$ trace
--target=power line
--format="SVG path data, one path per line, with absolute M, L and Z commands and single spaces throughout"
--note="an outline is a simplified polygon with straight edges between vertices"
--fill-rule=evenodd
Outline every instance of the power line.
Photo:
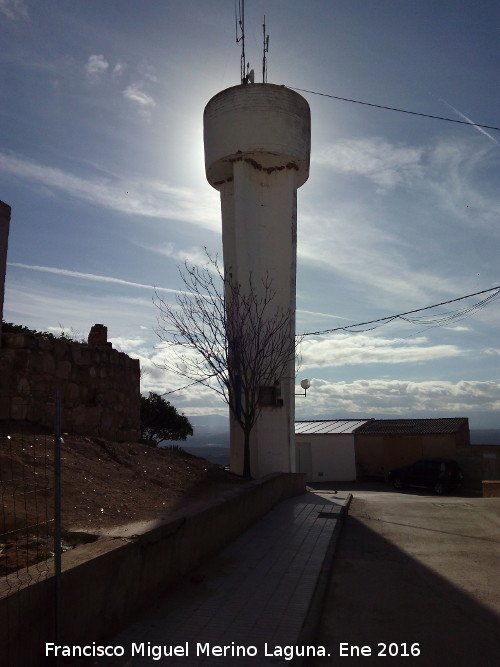
M 482 307 L 500 295 L 500 285 L 474 293 L 425 307 L 360 323 L 335 328 L 321 331 L 303 333 L 302 336 L 319 335 L 324 335 L 340 331 L 346 331 L 351 329 L 375 324 L 376 326 L 362 330 L 367 331 L 377 328 L 393 321 L 399 319 L 418 325 L 427 324 L 434 326 L 441 323 L 445 323 L 454 319 L 461 317 Z M 449 313 L 430 321 L 426 322 L 420 319 L 407 317 L 407 316 L 459 301 L 488 292 L 495 292 L 479 302 L 454 313 Z
M 199 381 L 195 381 L 189 384 L 179 388 L 161 394 L 161 396 L 165 396 L 182 390 L 199 383 L 201 382 L 201 380 Z
M 330 98 L 343 101 L 364 105 L 386 110 L 390 110 L 398 112 L 445 121 L 493 130 L 500 131 L 500 127 L 492 126 L 461 120 L 418 112 L 401 109 L 377 104 L 356 100 L 319 92 L 288 86 L 287 87 L 293 90 Z
M 461 317 L 482 307 L 500 295 L 500 285 L 484 290 L 421 308 L 364 322 L 326 330 L 313 332 L 308 332 L 301 335 L 302 337 L 314 335 L 324 335 L 340 331 L 346 331 L 363 326 L 376 325 L 357 333 L 369 331 L 399 319 L 418 325 L 428 324 L 426 325 L 436 326 Z M 407 317 L 409 316 L 441 306 L 460 301 L 471 297 L 489 293 L 490 292 L 495 292 L 477 303 L 455 312 L 446 314 L 442 316 L 426 322 L 420 319 Z M 177 389 L 161 394 L 162 397 L 183 390 L 196 384 L 204 382 L 206 380 L 198 380 Z

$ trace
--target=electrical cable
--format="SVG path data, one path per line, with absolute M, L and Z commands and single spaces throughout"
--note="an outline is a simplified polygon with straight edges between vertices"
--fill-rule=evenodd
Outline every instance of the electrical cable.
M 345 331 L 353 333 L 360 333 L 373 330 L 398 319 L 417 325 L 438 326 L 458 318 L 463 317 L 483 307 L 500 295 L 500 285 L 484 290 L 421 308 L 364 322 L 321 331 L 303 333 L 300 337 L 315 335 L 317 336 L 330 334 L 339 331 Z M 460 301 L 471 297 L 489 293 L 490 291 L 495 293 L 472 305 L 451 313 L 447 313 L 442 316 L 428 321 L 418 318 L 411 318 L 406 316 L 426 311 L 441 306 Z M 206 379 L 196 381 L 174 390 L 161 394 L 162 397 L 182 390 L 199 383 L 206 381 Z M 353 332 L 349 330 L 363 326 L 371 325 L 373 324 L 377 325 L 366 329 Z
M 419 325 L 427 324 L 432 326 L 436 326 L 466 315 L 483 307 L 500 295 L 500 285 L 491 288 L 425 307 L 360 323 L 319 331 L 302 333 L 302 337 L 314 335 L 324 335 L 340 331 L 346 331 L 363 326 L 376 325 L 367 329 L 363 329 L 361 332 L 369 331 L 389 323 L 397 319 L 409 322 L 409 323 Z M 448 313 L 429 321 L 418 318 L 411 318 L 407 316 L 459 301 L 488 292 L 496 292 L 477 303 L 452 313 Z
M 445 121 L 455 123 L 493 130 L 500 131 L 500 127 L 486 125 L 472 122 L 444 117 L 396 108 L 372 103 L 351 99 L 333 95 L 299 88 L 290 86 L 285 86 L 293 90 L 316 95 L 353 103 L 369 106 L 385 110 L 389 110 L 398 112 L 408 114 Z
M 180 391 L 196 384 L 198 384 L 203 381 L 202 380 L 198 380 L 191 383 L 182 387 L 161 394 L 161 396 L 165 396 L 170 394 L 173 393 Z

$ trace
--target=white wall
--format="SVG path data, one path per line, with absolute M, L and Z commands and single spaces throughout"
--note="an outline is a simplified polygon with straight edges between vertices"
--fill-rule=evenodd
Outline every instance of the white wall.
M 351 481 L 356 479 L 356 471 L 354 445 L 354 434 L 309 434 L 306 436 L 296 435 L 297 462 L 299 467 L 301 460 L 306 461 L 308 457 L 298 452 L 301 447 L 305 450 L 310 446 L 311 452 L 311 473 L 307 480 L 312 482 L 329 481 Z M 297 472 L 308 472 L 306 469 L 302 470 L 298 467 Z

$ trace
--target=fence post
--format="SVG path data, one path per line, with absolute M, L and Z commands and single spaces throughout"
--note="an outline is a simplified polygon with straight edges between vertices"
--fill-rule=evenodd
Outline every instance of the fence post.
M 56 645 L 61 645 L 61 535 L 61 399 L 60 390 L 55 390 L 55 418 L 54 441 L 54 563 L 55 597 L 55 636 L 54 640 Z

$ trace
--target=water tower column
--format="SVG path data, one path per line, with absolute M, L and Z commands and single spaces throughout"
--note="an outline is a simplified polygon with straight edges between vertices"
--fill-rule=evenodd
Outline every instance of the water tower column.
M 298 94 L 284 87 L 271 84 L 248 84 L 231 88 L 216 95 L 206 106 L 204 118 L 207 180 L 221 193 L 222 226 L 224 265 L 231 268 L 233 279 L 243 286 L 248 285 L 250 275 L 255 287 L 268 275 L 276 292 L 274 307 L 291 313 L 289 334 L 292 340 L 295 334 L 296 228 L 296 192 L 308 177 L 310 148 L 310 114 L 307 102 Z M 277 378 L 279 399 L 276 404 L 263 407 L 251 437 L 251 471 L 254 478 L 273 472 L 295 471 L 294 440 L 294 364 L 292 360 L 281 378 Z M 240 474 L 243 468 L 243 432 L 231 416 L 231 469 Z

